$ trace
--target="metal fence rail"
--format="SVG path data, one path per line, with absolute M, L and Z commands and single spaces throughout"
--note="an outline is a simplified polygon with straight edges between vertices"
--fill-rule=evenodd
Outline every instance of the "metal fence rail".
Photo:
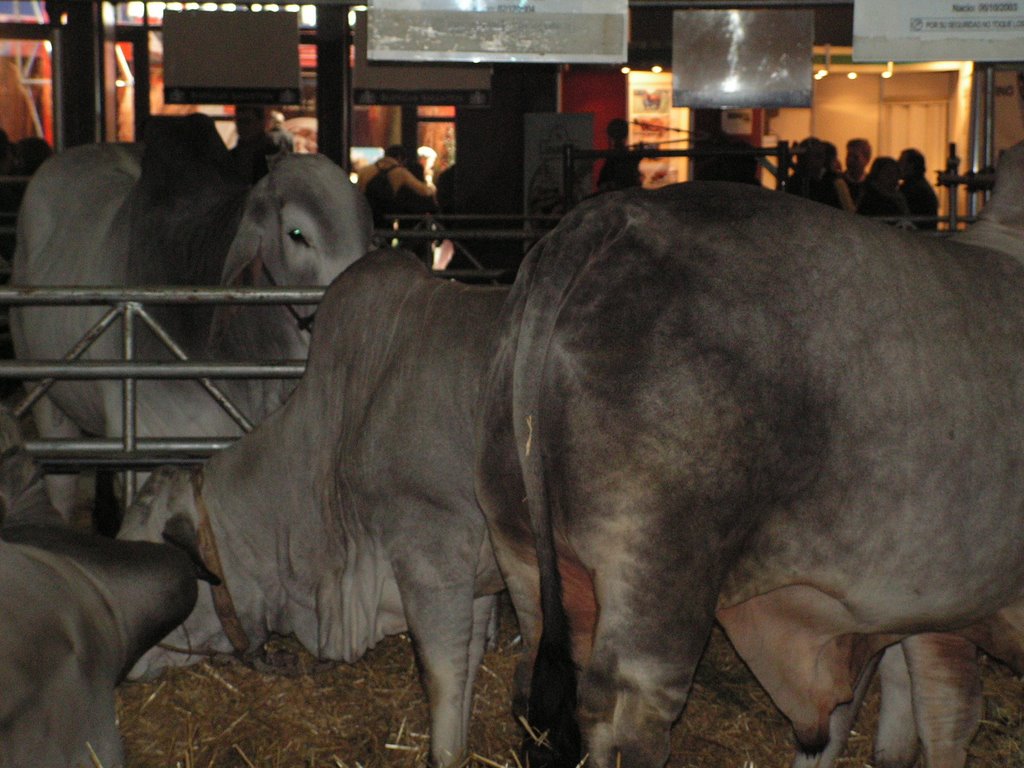
M 122 379 L 122 435 L 116 438 L 26 440 L 27 451 L 49 471 L 75 471 L 89 467 L 144 469 L 167 463 L 196 463 L 234 442 L 235 436 L 196 438 L 170 436 L 147 438 L 136 435 L 136 381 L 194 379 L 233 418 L 243 433 L 253 425 L 212 379 L 266 379 L 302 377 L 305 360 L 203 361 L 190 360 L 182 347 L 146 309 L 146 305 L 208 306 L 233 304 L 248 305 L 315 305 L 322 299 L 325 288 L 290 288 L 142 287 L 138 288 L 41 286 L 37 287 L 0 288 L 0 306 L 100 306 L 108 309 L 59 360 L 0 360 L 0 377 L 37 382 L 13 410 L 20 416 L 58 380 Z M 135 359 L 137 320 L 153 333 L 174 359 Z M 94 342 L 120 323 L 121 329 L 120 358 L 111 360 L 82 359 Z

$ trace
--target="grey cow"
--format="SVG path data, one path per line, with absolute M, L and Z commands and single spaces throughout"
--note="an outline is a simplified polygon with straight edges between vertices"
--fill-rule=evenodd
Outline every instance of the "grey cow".
M 122 745 L 116 722 L 114 688 L 143 653 L 188 615 L 197 600 L 196 572 L 188 554 L 164 543 L 120 542 L 67 528 L 49 502 L 41 476 L 30 456 L 10 438 L 18 439 L 11 417 L 0 414 L 5 451 L 0 459 L 0 768 L 75 768 L 99 765 L 110 768 L 123 765 Z
M 975 645 L 1021 669 L 1024 574 L 1024 474 L 1020 468 L 1024 399 L 1024 145 L 1004 156 L 994 198 L 970 233 L 947 241 L 923 238 L 789 197 L 733 185 L 700 183 L 599 197 L 573 210 L 524 262 L 504 316 L 501 343 L 485 387 L 478 434 L 478 487 L 496 551 L 527 641 L 536 655 L 529 713 L 536 727 L 551 729 L 555 765 L 575 766 L 581 741 L 594 768 L 659 766 L 667 762 L 669 729 L 682 710 L 711 625 L 716 619 L 794 728 L 799 745 L 809 756 L 829 747 L 877 653 L 900 642 L 930 765 L 961 766 L 977 714 Z M 881 764 L 904 764 L 899 748 Z
M 229 155 L 209 117 L 194 115 L 184 118 L 151 118 L 144 144 L 92 145 L 73 148 L 47 161 L 33 177 L 20 210 L 12 283 L 21 286 L 222 286 L 227 287 L 324 286 L 369 248 L 372 224 L 368 204 L 340 167 L 322 155 L 289 155 L 274 163 L 270 173 L 251 188 L 237 178 Z M 210 360 L 281 360 L 306 358 L 310 337 L 286 306 L 190 306 L 153 304 L 146 307 L 190 358 Z M 137 382 L 137 437 L 217 437 L 241 434 L 240 427 L 196 381 L 149 380 Z M 109 437 L 121 436 L 123 411 L 120 381 L 61 381 L 35 406 L 34 417 L 43 438 L 72 438 L 84 433 Z M 104 306 L 19 308 L 11 311 L 12 338 L 18 358 L 51 359 L 64 356 L 106 312 Z M 294 386 L 294 380 L 227 381 L 220 384 L 250 423 L 256 423 L 280 405 Z M 134 355 L 140 359 L 168 359 L 173 356 L 138 319 Z M 73 476 L 52 475 L 47 479 L 55 505 L 66 515 L 73 506 Z M 107 332 L 84 353 L 84 359 L 119 359 L 122 354 L 120 333 Z M 290 308 L 301 317 L 313 314 L 311 307 Z
M 431 707 L 431 760 L 439 766 L 454 762 L 465 748 L 474 677 L 480 662 L 495 593 L 502 588 L 473 488 L 473 407 L 494 342 L 496 319 L 508 289 L 466 286 L 436 279 L 408 254 L 378 250 L 364 257 L 333 282 L 319 308 L 307 369 L 288 402 L 253 431 L 195 473 L 163 469 L 154 473 L 127 514 L 120 537 L 158 541 L 166 534 L 179 542 L 192 543 L 213 572 L 221 571 L 228 591 L 202 592 L 195 610 L 169 643 L 202 652 L 255 649 L 270 633 L 293 634 L 318 657 L 354 662 L 385 635 L 410 629 Z M 147 674 L 167 665 L 192 663 L 197 657 L 155 649 L 142 660 L 133 674 Z

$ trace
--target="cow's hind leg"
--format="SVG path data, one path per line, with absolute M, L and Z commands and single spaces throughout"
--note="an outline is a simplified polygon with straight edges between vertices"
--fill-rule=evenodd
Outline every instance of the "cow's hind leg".
M 407 620 L 429 705 L 431 726 L 431 764 L 437 768 L 457 763 L 463 756 L 468 736 L 468 720 L 471 707 L 472 681 L 481 658 L 489 611 L 486 600 L 479 601 L 479 610 L 475 609 L 471 583 L 429 588 L 407 584 L 401 574 L 397 575 Z
M 912 684 L 914 716 L 923 751 L 925 768 L 961 768 L 966 764 L 968 746 L 978 727 L 983 710 L 982 688 L 975 644 L 960 637 L 948 634 L 922 634 L 906 638 L 902 643 Z
M 916 762 L 919 750 L 918 736 L 913 713 L 913 693 L 905 654 L 901 644 L 895 644 L 885 649 L 879 668 L 880 690 L 880 704 L 877 730 L 874 743 L 874 762 L 881 768 L 908 768 Z
M 589 660 L 584 664 L 579 686 L 579 719 L 589 766 L 596 768 L 658 768 L 668 761 L 670 746 L 670 729 L 682 711 L 691 687 L 693 675 L 706 644 L 713 622 L 712 572 L 707 563 L 673 550 L 672 559 L 678 556 L 685 567 L 667 567 L 648 552 L 646 556 L 621 545 L 618 553 L 612 549 L 593 577 L 598 613 Z M 569 602 L 570 623 L 573 611 Z

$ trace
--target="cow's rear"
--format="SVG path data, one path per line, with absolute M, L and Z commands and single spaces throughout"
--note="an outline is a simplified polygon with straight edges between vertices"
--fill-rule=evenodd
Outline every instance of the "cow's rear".
M 500 559 L 532 648 L 551 649 L 538 628 L 541 604 L 545 631 L 564 605 L 574 660 L 581 669 L 578 713 L 590 766 L 659 766 L 667 760 L 669 728 L 681 711 L 711 626 L 717 617 L 794 728 L 802 747 L 812 753 L 827 745 L 832 710 L 851 697 L 870 659 L 884 646 L 925 630 L 959 634 L 951 669 L 1012 609 L 1024 583 L 1018 545 L 1024 541 L 1024 483 L 1014 468 L 1024 431 L 1014 413 L 1024 401 L 1019 345 L 1024 335 L 1024 267 L 1005 253 L 919 238 L 788 197 L 729 185 L 697 184 L 597 199 L 571 213 L 527 259 L 506 313 L 506 333 L 489 380 L 480 435 L 479 487 Z M 562 700 L 535 674 L 529 715 L 537 727 L 559 727 L 545 703 Z M 571 766 L 578 756 L 563 751 L 557 764 Z M 1019 645 L 1014 637 L 1000 655 L 1012 657 Z

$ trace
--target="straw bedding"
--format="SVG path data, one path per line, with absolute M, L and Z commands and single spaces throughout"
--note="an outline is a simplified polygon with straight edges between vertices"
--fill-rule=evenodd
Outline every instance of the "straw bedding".
M 123 684 L 119 694 L 119 717 L 130 768 L 419 768 L 426 765 L 428 716 L 409 639 L 405 635 L 388 638 L 354 665 L 318 663 L 288 638 L 269 642 L 263 659 L 253 665 L 229 659 L 217 659 L 166 671 L 153 682 Z M 784 720 L 735 655 L 722 634 L 716 630 L 700 666 L 690 703 L 673 733 L 673 768 L 784 768 L 791 758 L 791 735 Z M 476 700 L 470 742 L 469 768 L 519 768 L 513 749 L 523 736 L 509 712 L 510 686 L 516 648 L 514 618 L 506 611 L 496 649 L 488 653 L 476 684 Z M 1024 768 L 1024 717 L 1021 684 L 1005 667 L 982 658 L 987 713 L 970 753 L 970 766 Z M 869 766 L 877 706 L 877 691 L 872 691 L 839 768 Z

